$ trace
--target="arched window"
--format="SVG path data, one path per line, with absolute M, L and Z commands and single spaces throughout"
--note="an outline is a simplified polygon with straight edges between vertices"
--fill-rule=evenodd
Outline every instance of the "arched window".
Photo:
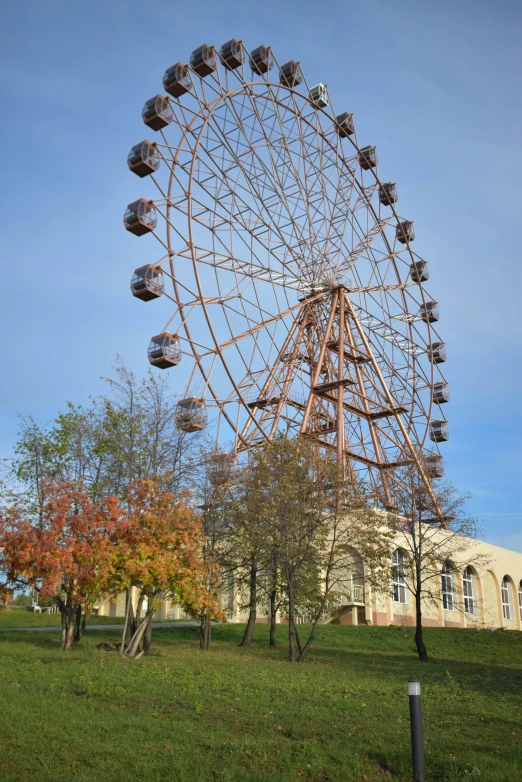
M 519 609 L 521 622 L 522 620 L 522 580 L 519 582 L 518 591 Z
M 360 603 L 364 604 L 364 568 L 361 556 L 357 551 L 348 546 L 343 546 L 338 549 L 339 558 L 338 563 L 339 567 L 337 573 L 337 579 L 339 591 L 339 595 L 344 603 Z
M 455 600 L 454 577 L 453 571 L 451 567 L 448 563 L 445 563 L 442 570 L 441 579 L 441 586 L 443 606 L 443 609 L 451 611 L 455 610 Z
M 502 600 L 503 618 L 506 620 L 513 620 L 513 604 L 511 590 L 511 585 L 510 580 L 506 575 L 502 581 L 501 592 Z
M 465 612 L 471 614 L 477 613 L 476 585 L 475 580 L 475 576 L 473 570 L 469 566 L 464 570 L 463 577 L 463 585 L 464 607 Z
M 408 564 L 407 559 L 403 551 L 397 548 L 392 557 L 392 587 L 393 601 L 399 603 L 407 603 L 408 588 L 407 587 L 407 570 Z

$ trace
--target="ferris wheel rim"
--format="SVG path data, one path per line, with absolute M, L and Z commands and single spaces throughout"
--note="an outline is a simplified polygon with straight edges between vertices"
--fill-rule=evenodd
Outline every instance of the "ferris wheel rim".
M 249 99 L 262 98 L 282 105 L 274 91 L 284 90 L 293 96 L 294 103 L 297 98 L 306 102 L 314 111 L 317 116 L 324 116 L 335 128 L 336 118 L 331 116 L 330 112 L 315 104 L 308 95 L 303 94 L 292 86 L 269 81 L 269 74 L 260 80 L 248 81 L 240 78 L 234 89 L 223 92 L 220 75 L 217 80 L 221 91 L 214 99 L 204 106 L 206 116 L 202 116 L 202 102 L 197 91 L 195 95 L 201 110 L 194 114 L 190 127 L 199 119 L 203 119 L 196 144 L 192 152 L 191 172 L 189 179 L 190 186 L 187 192 L 187 215 L 188 235 L 193 271 L 199 299 L 198 308 L 200 312 L 202 307 L 206 324 L 213 344 L 215 355 L 220 361 L 236 394 L 236 398 L 255 424 L 255 416 L 251 415 L 244 396 L 228 366 L 227 360 L 222 349 L 223 341 L 219 339 L 214 328 L 210 311 L 204 295 L 204 288 L 200 274 L 201 266 L 195 251 L 193 224 L 193 198 L 192 191 L 194 166 L 204 130 L 211 121 L 219 105 L 235 96 L 243 94 L 250 90 Z M 405 247 L 397 253 L 389 240 L 385 230 L 386 225 L 379 225 L 379 235 L 388 253 L 380 260 L 386 259 L 393 268 L 393 273 L 398 283 L 398 298 L 391 297 L 383 288 L 383 277 L 379 275 L 381 285 L 374 288 L 380 292 L 380 296 L 371 297 L 376 307 L 385 315 L 382 321 L 391 323 L 394 317 L 391 309 L 384 306 L 383 301 L 388 298 L 397 305 L 397 299 L 402 302 L 402 313 L 412 313 L 411 319 L 404 321 L 403 331 L 407 332 L 408 343 L 413 349 L 423 344 L 429 348 L 433 342 L 433 335 L 438 336 L 429 319 L 425 319 L 426 338 L 420 335 L 414 325 L 413 313 L 408 307 L 417 301 L 412 294 L 406 294 L 406 284 L 403 285 L 396 257 L 406 253 L 412 265 L 419 256 L 411 250 L 409 238 Z M 192 335 L 189 324 L 190 316 L 184 317 L 184 309 L 188 306 L 184 300 L 179 287 L 174 262 L 177 253 L 173 250 L 172 227 L 170 216 L 172 209 L 172 188 L 175 180 L 174 165 L 169 165 L 170 173 L 166 199 L 167 211 L 166 223 L 168 260 L 170 269 L 174 295 L 182 320 L 182 326 L 195 363 L 192 377 L 197 366 L 205 383 L 205 388 L 211 395 L 233 431 L 239 436 L 239 431 L 227 414 L 222 398 L 214 389 L 211 381 L 212 369 L 208 375 L 202 361 L 202 356 Z M 420 399 L 417 380 L 416 365 L 420 366 L 419 353 L 401 348 L 396 343 L 388 353 L 382 346 L 382 336 L 375 340 L 379 356 L 389 365 L 392 375 L 400 376 L 393 363 L 394 351 L 398 350 L 406 358 L 408 368 L 411 364 L 413 381 L 406 380 L 405 388 L 410 396 L 412 407 L 417 406 L 426 422 L 423 439 L 419 446 L 424 448 L 428 433 L 434 401 L 430 393 L 429 407 L 427 411 Z M 352 170 L 352 185 L 359 198 L 364 200 L 364 212 L 371 215 L 375 225 L 381 222 L 379 214 L 367 193 L 363 178 L 359 179 Z M 342 153 L 343 147 L 341 143 L 333 144 L 323 130 L 319 130 L 295 108 L 294 113 L 300 120 L 306 122 L 338 158 L 343 166 L 350 170 L 346 156 Z M 168 150 L 175 155 L 173 162 L 179 155 L 183 144 L 188 137 L 189 127 L 184 127 L 178 119 L 181 137 L 176 147 L 171 146 L 162 129 L 161 133 Z M 429 303 L 424 286 L 420 283 L 413 289 L 418 293 L 422 305 Z M 224 308 L 230 338 L 227 343 L 236 345 L 238 338 L 229 322 L 227 313 Z M 390 217 L 387 223 L 401 223 L 393 202 L 388 204 L 391 209 Z M 379 264 L 369 244 L 367 261 L 373 267 L 378 268 Z M 369 168 L 376 188 L 382 185 L 376 168 Z M 430 360 L 429 385 L 433 386 L 435 378 L 435 363 Z M 362 152 L 356 138 L 348 137 L 350 143 L 358 156 Z M 275 317 L 279 322 L 289 313 L 289 307 L 283 312 L 279 311 Z M 257 95 L 252 92 L 257 87 L 261 87 L 269 93 Z M 355 216 L 354 220 L 359 227 L 361 237 L 365 238 L 364 229 Z M 256 291 L 257 282 L 253 278 L 248 284 Z M 373 326 L 368 324 L 367 331 L 374 336 Z M 287 290 L 283 286 L 287 304 L 289 303 Z M 274 293 L 276 303 L 279 308 L 279 297 Z M 293 111 L 286 103 L 284 111 Z M 371 312 L 361 307 L 362 312 L 366 311 L 369 317 Z M 292 309 L 299 310 L 302 306 L 295 305 Z M 216 274 L 215 284 L 219 287 L 219 281 Z M 422 369 L 423 377 L 427 379 L 427 373 Z M 271 284 L 275 290 L 275 284 L 272 279 Z M 197 74 L 200 79 L 203 85 L 203 78 Z M 437 371 L 443 377 L 438 366 Z M 355 223 L 351 222 L 352 230 Z M 241 69 L 244 74 L 244 64 Z M 237 280 L 237 270 L 234 271 Z
M 284 104 L 275 96 L 251 94 L 253 88 L 259 86 L 266 88 L 282 88 L 289 93 L 307 101 L 313 107 L 311 100 L 293 88 L 264 81 L 256 81 L 239 84 L 233 89 L 223 93 L 212 102 L 204 116 L 201 112 L 193 117 L 193 124 L 199 117 L 204 121 L 199 129 L 198 138 L 192 151 L 192 160 L 190 182 L 193 181 L 194 164 L 204 131 L 211 121 L 220 104 L 240 95 L 271 100 L 303 121 L 319 135 L 324 143 L 328 145 L 341 164 L 350 169 L 345 156 L 340 154 L 338 149 L 324 133 L 317 130 L 308 119 L 303 117 L 297 109 Z M 198 269 L 198 260 L 193 250 L 192 215 L 192 194 L 187 196 L 189 210 L 187 215 L 191 245 L 193 266 L 203 309 L 208 326 L 211 332 L 215 347 L 220 357 L 222 366 L 228 375 L 244 408 L 253 420 L 245 400 L 235 382 L 226 360 L 220 350 L 220 343 L 216 336 L 204 297 Z M 366 207 L 377 223 L 379 218 L 363 187 L 355 175 L 353 180 L 356 191 L 366 201 Z M 395 254 L 383 229 L 378 229 L 388 251 L 388 257 L 392 263 L 397 281 L 401 280 L 395 258 Z M 408 323 L 410 345 L 418 344 L 412 334 L 412 324 Z M 382 184 L 377 172 L 370 168 L 377 187 Z M 404 311 L 408 312 L 408 305 L 403 288 L 401 294 Z M 414 262 L 414 256 L 408 240 L 406 249 L 412 262 Z M 422 303 L 426 301 L 423 285 L 419 285 Z M 424 445 L 429 430 L 427 424 L 420 447 Z M 433 404 L 430 399 L 430 409 L 424 413 L 428 422 Z M 399 218 L 393 205 L 391 205 L 393 216 L 398 224 Z M 360 152 L 360 146 L 349 138 L 356 152 Z M 432 383 L 434 378 L 434 369 L 432 364 L 430 372 Z M 330 122 L 331 118 L 327 112 L 319 109 Z M 430 338 L 431 327 L 428 321 L 428 337 Z M 169 187 L 173 179 L 173 172 L 171 172 Z M 415 356 L 412 356 L 412 365 L 415 365 Z M 375 259 L 370 262 L 377 266 Z

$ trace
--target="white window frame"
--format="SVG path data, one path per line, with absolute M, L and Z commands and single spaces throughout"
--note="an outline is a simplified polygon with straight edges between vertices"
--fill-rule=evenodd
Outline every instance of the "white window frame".
M 522 580 L 520 580 L 518 587 L 518 595 L 519 607 L 520 619 L 522 622 Z
M 465 613 L 470 614 L 477 614 L 476 585 L 476 579 L 473 570 L 468 566 L 463 573 L 463 585 L 464 607 Z
M 511 583 L 509 579 L 505 576 L 502 580 L 501 588 L 502 606 L 503 616 L 504 620 L 510 621 L 514 619 L 513 612 L 513 604 L 511 590 Z
M 398 549 L 392 554 L 392 588 L 393 602 L 401 604 L 408 604 L 408 599 L 407 574 L 408 566 L 407 558 L 402 550 Z
M 441 590 L 443 606 L 444 610 L 451 611 L 456 611 L 455 598 L 455 593 L 454 574 L 453 570 L 449 565 L 445 564 L 443 567 L 441 574 Z

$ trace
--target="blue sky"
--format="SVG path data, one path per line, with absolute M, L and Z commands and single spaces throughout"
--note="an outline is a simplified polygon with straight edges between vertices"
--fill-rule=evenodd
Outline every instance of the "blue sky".
M 262 43 L 272 46 L 279 60 L 299 59 L 310 83 L 327 82 L 335 106 L 354 112 L 360 142 L 378 145 L 380 178 L 398 181 L 401 213 L 415 219 L 417 252 L 430 261 L 429 291 L 440 304 L 442 333 L 450 356 L 444 370 L 451 387 L 451 441 L 443 447 L 449 474 L 459 487 L 474 494 L 472 505 L 490 542 L 522 551 L 521 450 L 521 285 L 519 233 L 521 205 L 521 97 L 520 93 L 522 8 L 516 0 L 465 0 L 431 3 L 414 0 L 371 0 L 227 2 L 141 3 L 136 0 L 81 3 L 30 0 L 4 6 L 1 13 L 0 84 L 2 99 L 2 251 L 4 275 L 2 304 L 0 454 L 9 455 L 17 428 L 17 412 L 48 421 L 69 400 L 80 403 L 100 391 L 117 353 L 140 375 L 147 370 L 146 348 L 156 320 L 129 295 L 128 282 L 133 268 L 147 261 L 142 244 L 122 230 L 124 205 L 142 193 L 124 161 L 130 146 L 146 137 L 140 114 L 144 100 L 160 91 L 163 71 L 203 42 L 218 45 L 232 37 L 242 38 L 249 50 Z

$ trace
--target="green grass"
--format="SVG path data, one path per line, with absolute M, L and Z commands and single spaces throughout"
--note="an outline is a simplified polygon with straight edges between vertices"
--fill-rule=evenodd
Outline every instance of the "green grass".
M 520 702 L 522 679 L 522 633 L 428 629 L 425 634 L 431 661 L 423 665 L 416 660 L 411 628 L 321 626 L 307 664 L 291 665 L 286 662 L 285 626 L 278 627 L 280 646 L 272 651 L 267 646 L 268 626 L 258 625 L 254 647 L 246 650 L 237 646 L 243 628 L 232 625 L 214 628 L 213 648 L 207 653 L 199 651 L 195 632 L 159 627 L 153 632 L 154 654 L 134 662 L 122 660 L 116 652 L 98 648 L 118 640 L 118 631 L 101 631 L 86 638 L 68 656 L 58 652 L 55 634 L 24 634 L 13 631 L 0 634 L 0 778 L 3 782 L 72 780 L 77 781 L 228 780 L 251 782 L 262 780 L 411 780 L 407 679 L 419 677 L 422 683 L 428 781 L 479 779 L 506 782 L 522 780 L 522 722 Z
M 60 627 L 61 623 L 60 614 L 34 613 L 25 608 L 14 607 L 8 610 L 0 612 L 0 631 L 14 628 L 33 627 Z M 92 615 L 88 618 L 88 625 L 106 625 L 119 624 L 123 625 L 125 621 L 123 617 L 100 616 Z M 160 620 L 154 619 L 153 622 L 174 621 L 178 620 Z

